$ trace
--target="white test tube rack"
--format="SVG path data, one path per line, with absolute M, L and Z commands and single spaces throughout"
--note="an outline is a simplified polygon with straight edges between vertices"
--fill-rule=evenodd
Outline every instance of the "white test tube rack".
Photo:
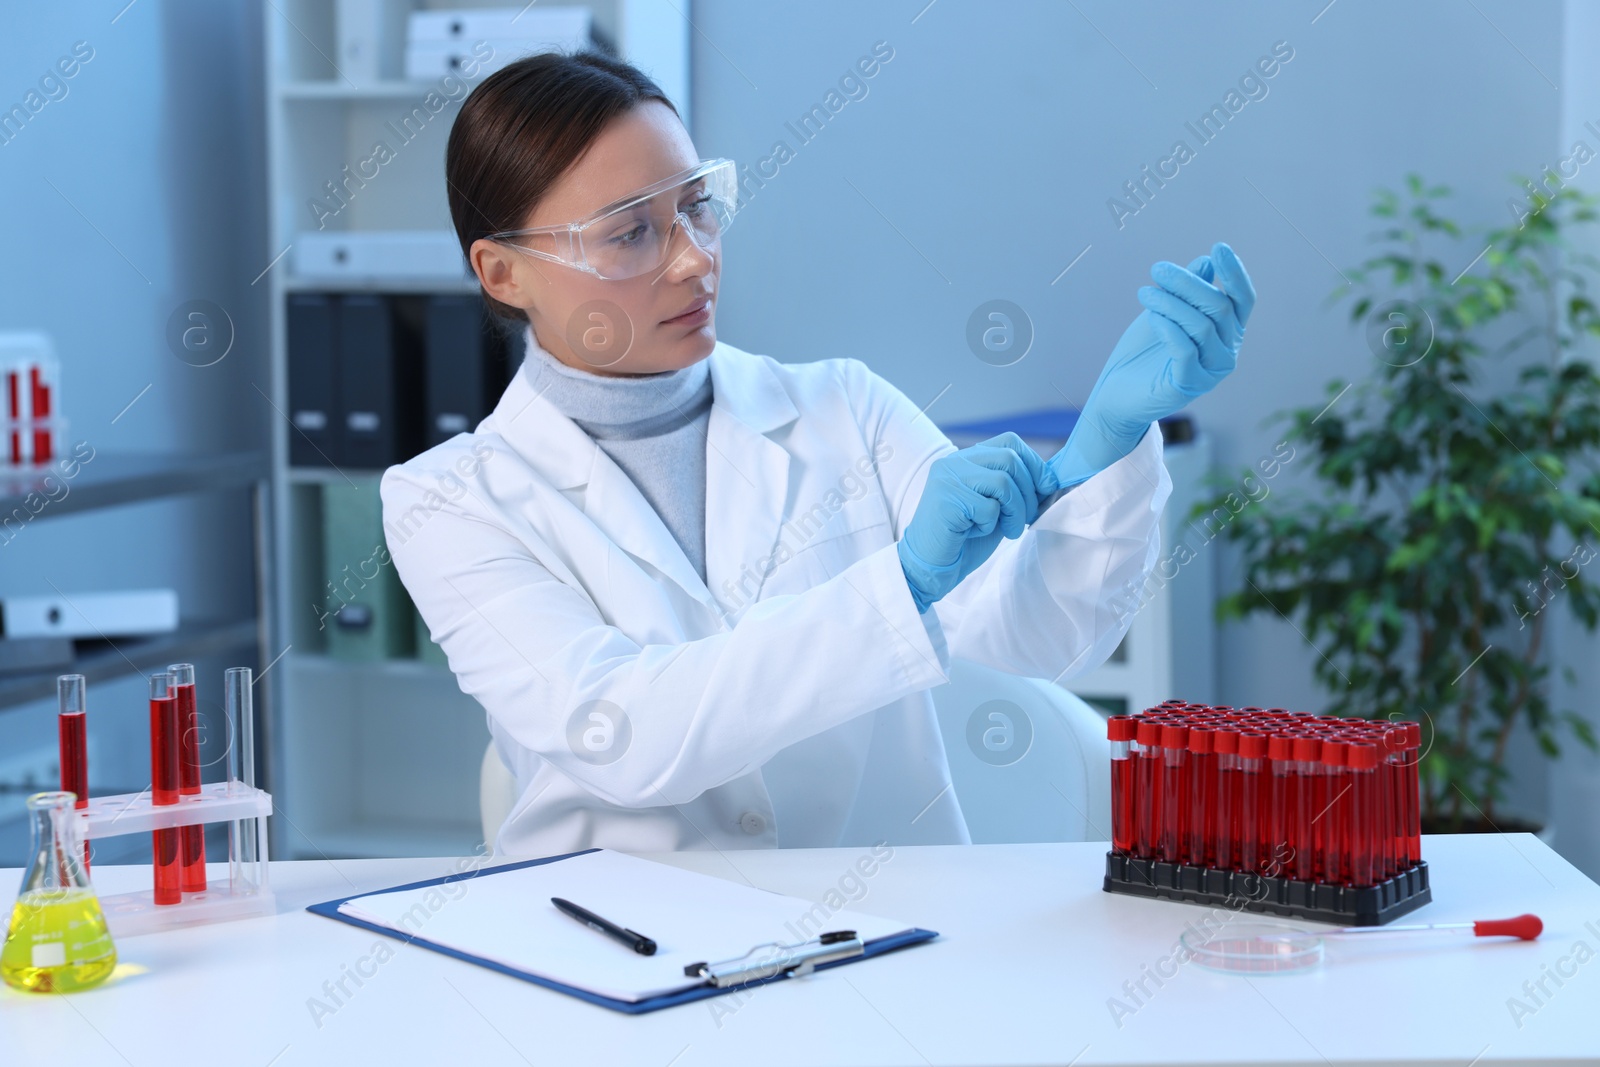
M 155 806 L 149 791 L 91 798 L 86 809 L 79 809 L 84 837 L 89 840 L 223 821 L 230 823 L 228 878 L 208 880 L 206 892 L 184 892 L 178 904 L 156 905 L 152 888 L 99 897 L 113 939 L 182 927 L 273 914 L 277 909 L 268 881 L 266 820 L 272 809 L 271 794 L 237 780 L 203 784 L 199 794 L 181 795 L 178 804 Z
M 276 901 L 269 887 L 267 819 L 272 811 L 272 797 L 254 784 L 253 673 L 250 668 L 230 668 L 225 674 L 226 721 L 229 732 L 226 781 L 202 784 L 199 794 L 180 794 L 177 804 L 155 805 L 149 788 L 139 793 L 91 797 L 85 809 L 78 809 L 83 839 L 88 840 L 219 822 L 229 823 L 229 864 L 227 880 L 209 878 L 205 892 L 184 892 L 179 903 L 156 905 L 153 888 L 99 897 L 113 939 L 183 927 L 274 914 Z

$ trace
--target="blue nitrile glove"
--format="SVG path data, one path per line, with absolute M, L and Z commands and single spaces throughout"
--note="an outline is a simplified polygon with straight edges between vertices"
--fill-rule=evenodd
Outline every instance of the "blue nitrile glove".
M 1218 242 L 1209 256 L 1200 256 L 1185 269 L 1165 260 L 1154 265 L 1150 274 L 1159 285 L 1141 287 L 1137 295 L 1145 309 L 1120 338 L 1090 394 L 1066 445 L 1049 461 L 1060 485 L 1065 488 L 1082 482 L 1128 454 L 1139 443 L 1150 422 L 1168 416 L 1207 391 L 1234 369 L 1246 324 L 1257 295 L 1241 261 L 1227 244 Z
M 940 458 L 932 464 L 920 501 L 897 546 L 902 568 L 919 612 L 924 613 L 990 556 L 1002 537 L 1017 538 L 1038 515 L 1039 501 L 1059 488 L 1047 463 L 1015 434 L 1008 432 Z

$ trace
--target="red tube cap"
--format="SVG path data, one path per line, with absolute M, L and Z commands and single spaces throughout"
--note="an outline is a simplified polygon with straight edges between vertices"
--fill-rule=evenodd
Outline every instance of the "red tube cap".
M 1236 754 L 1239 749 L 1240 733 L 1234 728 L 1222 728 L 1214 731 L 1213 746 L 1213 751 L 1218 754 Z
M 1148 747 L 1159 746 L 1162 727 L 1160 723 L 1153 721 L 1147 717 L 1142 717 L 1136 726 L 1136 740 L 1142 746 Z
M 1293 759 L 1300 762 L 1314 762 L 1319 759 L 1322 742 L 1318 737 L 1298 737 L 1294 740 L 1293 749 Z
M 1160 743 L 1164 748 L 1187 748 L 1189 727 L 1181 725 L 1163 725 Z
M 1260 759 L 1266 755 L 1268 738 L 1265 734 L 1253 732 L 1239 734 L 1238 754 L 1243 759 Z
M 1293 758 L 1293 740 L 1287 736 L 1275 735 L 1269 738 L 1267 746 L 1267 755 L 1270 760 L 1289 760 Z
M 1190 728 L 1188 740 L 1189 752 L 1199 754 L 1211 754 L 1214 749 L 1215 731 L 1210 728 Z
M 1344 740 L 1322 740 L 1321 747 L 1321 761 L 1325 766 L 1341 768 L 1346 767 L 1348 744 Z
M 1125 742 L 1134 740 L 1137 732 L 1137 723 L 1132 716 L 1119 715 L 1108 718 L 1108 739 L 1113 742 Z
M 1358 741 L 1349 744 L 1347 750 L 1347 764 L 1353 770 L 1368 770 L 1375 769 L 1379 762 L 1379 751 L 1378 746 L 1366 741 Z

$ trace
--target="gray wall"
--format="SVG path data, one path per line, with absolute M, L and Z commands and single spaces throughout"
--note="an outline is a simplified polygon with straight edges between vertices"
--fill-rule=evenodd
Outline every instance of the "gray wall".
M 6 205 L 0 269 L 0 330 L 41 329 L 53 334 L 62 369 L 61 404 L 69 421 L 68 442 L 87 441 L 97 452 L 181 452 L 264 447 L 267 411 L 250 382 L 266 387 L 264 296 L 249 283 L 272 257 L 265 250 L 258 4 L 179 0 L 113 0 L 84 5 L 8 5 L 0 38 L 0 106 L 8 110 L 82 40 L 94 55 L 0 151 L 0 202 Z M 188 498 L 52 520 L 45 512 L 0 549 L 0 595 L 157 586 L 176 587 L 185 615 L 236 618 L 253 610 L 248 499 L 241 493 L 222 498 Z M 144 679 L 91 686 L 96 789 L 139 788 L 148 780 Z M 183 301 L 208 298 L 228 310 L 238 333 L 232 352 L 217 365 L 199 369 L 177 359 L 165 341 L 167 318 Z M 54 702 L 0 712 L 0 761 L 55 744 Z M 20 808 L 20 796 L 0 795 L 0 865 L 17 862 L 25 845 L 22 824 L 4 817 Z M 197 665 L 220 692 L 221 663 Z
M 1458 190 L 1457 217 L 1501 225 L 1512 175 L 1554 163 L 1563 106 L 1562 5 L 1557 0 L 1381 3 L 1374 1 L 1128 5 L 1096 0 L 1053 2 L 754 5 L 738 0 L 699 0 L 695 6 L 695 137 L 701 154 L 755 163 L 780 139 L 795 149 L 728 236 L 719 335 L 739 346 L 797 362 L 846 353 L 864 359 L 921 404 L 952 386 L 929 412 L 944 422 L 1084 399 L 1116 339 L 1139 309 L 1134 293 L 1158 258 L 1187 262 L 1222 238 L 1242 254 L 1260 295 L 1237 372 L 1189 410 L 1217 439 L 1220 467 L 1231 471 L 1269 453 L 1278 438 L 1265 417 L 1286 407 L 1322 404 L 1325 381 L 1367 377 L 1373 357 L 1328 296 L 1340 274 L 1369 254 L 1369 192 L 1414 170 Z M 1184 697 L 1315 708 L 1323 698 L 1310 676 L 1315 653 L 1286 622 L 1259 618 L 1221 631 L 1218 692 Z M 968 315 L 994 297 L 1022 305 L 1037 332 L 1029 355 L 1010 367 L 990 366 L 975 358 L 964 339 Z M 785 126 L 815 105 L 879 39 L 892 45 L 895 55 L 808 145 Z M 1280 40 L 1295 53 L 1208 145 L 1185 130 Z M 1119 229 L 1105 203 L 1183 138 L 1196 156 Z M 1538 819 L 1546 813 L 1545 767 L 1522 751 L 1513 806 Z M 1237 568 L 1223 555 L 1222 588 L 1238 586 Z M 1574 59 L 1594 55 L 1579 42 Z

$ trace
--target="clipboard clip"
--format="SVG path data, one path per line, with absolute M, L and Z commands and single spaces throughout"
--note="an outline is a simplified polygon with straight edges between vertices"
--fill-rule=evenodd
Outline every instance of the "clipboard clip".
M 702 979 L 716 988 L 725 988 L 782 974 L 791 977 L 802 977 L 810 974 L 819 965 L 864 954 L 864 944 L 852 929 L 823 933 L 811 940 L 792 943 L 771 942 L 755 946 L 743 956 L 716 963 L 698 962 L 683 967 L 686 977 Z

